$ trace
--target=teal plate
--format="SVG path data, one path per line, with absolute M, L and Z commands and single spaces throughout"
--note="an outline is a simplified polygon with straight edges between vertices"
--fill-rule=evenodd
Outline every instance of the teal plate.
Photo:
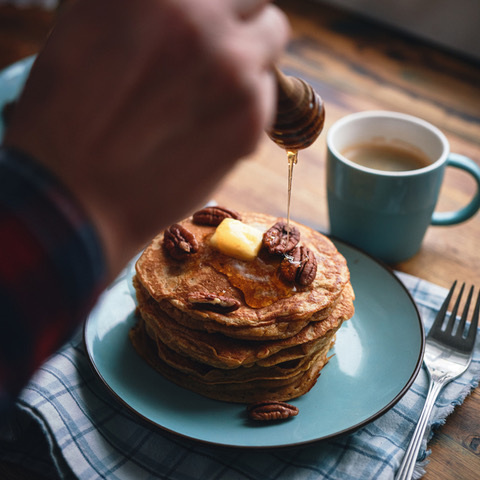
M 103 295 L 87 320 L 84 330 L 84 339 L 89 359 L 96 373 L 115 396 L 136 414 L 155 425 L 176 434 L 207 443 L 238 447 L 263 448 L 299 445 L 330 438 L 355 430 L 383 414 L 402 398 L 415 379 L 421 366 L 424 346 L 424 333 L 419 314 L 411 296 L 391 271 L 359 251 L 338 241 L 337 246 L 347 259 L 356 296 L 354 317 L 343 325 L 338 334 L 333 356 L 322 372 L 320 379 L 309 393 L 291 402 L 299 408 L 299 415 L 285 422 L 260 425 L 247 421 L 244 406 L 211 400 L 174 385 L 152 369 L 137 355 L 128 339 L 128 331 L 134 324 L 135 295 L 131 283 L 133 264 Z M 0 72 L 0 107 L 17 97 L 28 74 L 34 58 L 30 57 L 12 65 Z M 0 139 L 3 133 L 3 126 L 0 119 Z
M 247 419 L 244 406 L 208 399 L 171 383 L 147 365 L 134 350 L 128 338 L 128 331 L 134 324 L 135 297 L 131 281 L 134 272 L 133 263 L 103 295 L 86 322 L 84 330 L 84 339 L 89 359 L 98 376 L 119 400 L 142 418 L 161 428 L 184 437 L 216 445 L 250 448 L 271 448 L 301 445 L 330 438 L 353 431 L 379 417 L 399 401 L 414 381 L 421 367 L 425 338 L 420 316 L 413 300 L 403 285 L 390 270 L 358 250 L 335 240 L 339 250 L 347 259 L 356 296 L 354 317 L 345 323 L 338 332 L 332 358 L 324 369 L 317 383 L 308 394 L 289 402 L 299 408 L 299 415 L 282 423 L 255 424 Z

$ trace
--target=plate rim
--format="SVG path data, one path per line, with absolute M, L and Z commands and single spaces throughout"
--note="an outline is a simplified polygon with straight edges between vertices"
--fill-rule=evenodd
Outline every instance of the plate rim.
M 396 283 L 403 290 L 414 309 L 420 332 L 420 351 L 413 370 L 408 380 L 395 397 L 383 407 L 367 418 L 349 427 L 321 437 L 302 441 L 277 445 L 243 445 L 225 442 L 221 442 L 200 438 L 177 431 L 160 424 L 142 413 L 131 405 L 115 391 L 103 376 L 94 360 L 94 356 L 90 350 L 87 339 L 87 330 L 91 315 L 90 313 L 84 323 L 82 337 L 89 364 L 102 383 L 118 402 L 149 425 L 159 429 L 163 432 L 188 441 L 194 442 L 208 446 L 249 450 L 266 450 L 301 447 L 326 441 L 352 433 L 371 423 L 392 409 L 403 397 L 413 384 L 422 368 L 425 345 L 425 333 L 419 309 L 413 297 L 405 285 L 395 274 L 392 268 L 388 265 L 355 246 L 337 238 L 327 235 L 336 244 L 342 244 L 351 249 L 357 254 L 363 255 L 367 260 L 375 263 L 392 278 Z

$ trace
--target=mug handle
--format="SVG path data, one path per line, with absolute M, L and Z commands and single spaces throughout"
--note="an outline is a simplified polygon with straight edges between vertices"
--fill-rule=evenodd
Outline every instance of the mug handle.
M 477 184 L 476 194 L 466 206 L 456 211 L 444 212 L 434 212 L 432 216 L 431 225 L 443 226 L 464 222 L 476 214 L 480 207 L 480 167 L 471 159 L 462 155 L 454 153 L 450 153 L 447 159 L 446 167 L 449 166 L 463 170 L 471 175 L 475 180 Z

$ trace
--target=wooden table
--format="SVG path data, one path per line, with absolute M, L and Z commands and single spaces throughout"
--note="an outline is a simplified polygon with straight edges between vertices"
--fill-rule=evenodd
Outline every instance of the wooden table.
M 277 3 L 288 13 L 293 29 L 293 38 L 280 65 L 285 72 L 302 77 L 313 86 L 324 99 L 327 112 L 326 129 L 337 119 L 353 111 L 379 109 L 394 110 L 419 116 L 437 125 L 448 136 L 453 151 L 466 155 L 480 162 L 480 65 L 335 9 L 300 0 L 282 0 Z M 430 227 L 420 252 L 413 258 L 393 267 L 446 287 L 456 278 L 480 286 L 480 258 L 478 240 L 480 236 L 480 214 L 463 224 L 453 227 Z M 257 152 L 239 164 L 212 196 L 221 204 L 240 210 L 255 210 L 281 216 L 286 212 L 286 183 L 287 165 L 285 153 L 265 137 Z M 480 392 L 477 388 L 455 411 L 429 444 L 432 450 L 425 480 L 477 480 L 480 470 Z M 322 231 L 328 231 L 325 183 L 325 134 L 313 146 L 301 153 L 294 174 L 292 217 Z M 53 22 L 54 14 L 34 9 L 20 11 L 4 6 L 0 8 L 0 68 L 37 51 L 40 47 Z M 456 209 L 465 204 L 474 192 L 475 186 L 464 173 L 447 171 L 438 210 Z M 33 478 L 29 473 L 5 463 L 0 465 L 0 478 Z

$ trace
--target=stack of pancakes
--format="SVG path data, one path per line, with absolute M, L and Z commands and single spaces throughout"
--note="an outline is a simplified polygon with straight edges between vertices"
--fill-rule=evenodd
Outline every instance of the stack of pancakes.
M 196 224 L 191 217 L 180 223 L 198 240 L 198 251 L 181 260 L 172 258 L 163 244 L 163 233 L 156 237 L 138 260 L 134 280 L 138 303 L 137 314 L 138 322 L 131 331 L 130 338 L 136 350 L 150 365 L 171 381 L 210 398 L 232 402 L 249 403 L 260 401 L 286 401 L 304 394 L 312 388 L 328 359 L 328 352 L 342 323 L 353 315 L 353 293 L 346 261 L 327 238 L 312 229 L 293 222 L 300 232 L 300 244 L 311 250 L 317 260 L 317 272 L 312 284 L 303 287 L 283 281 L 278 275 L 281 258 L 270 254 L 263 248 L 253 261 L 238 260 L 222 253 L 209 244 L 216 227 Z M 262 231 L 268 230 L 278 220 L 270 216 L 256 213 L 242 213 L 242 221 Z M 225 311 L 215 299 L 230 299 L 236 303 L 235 311 Z M 211 299 L 210 303 L 198 303 L 199 298 Z

